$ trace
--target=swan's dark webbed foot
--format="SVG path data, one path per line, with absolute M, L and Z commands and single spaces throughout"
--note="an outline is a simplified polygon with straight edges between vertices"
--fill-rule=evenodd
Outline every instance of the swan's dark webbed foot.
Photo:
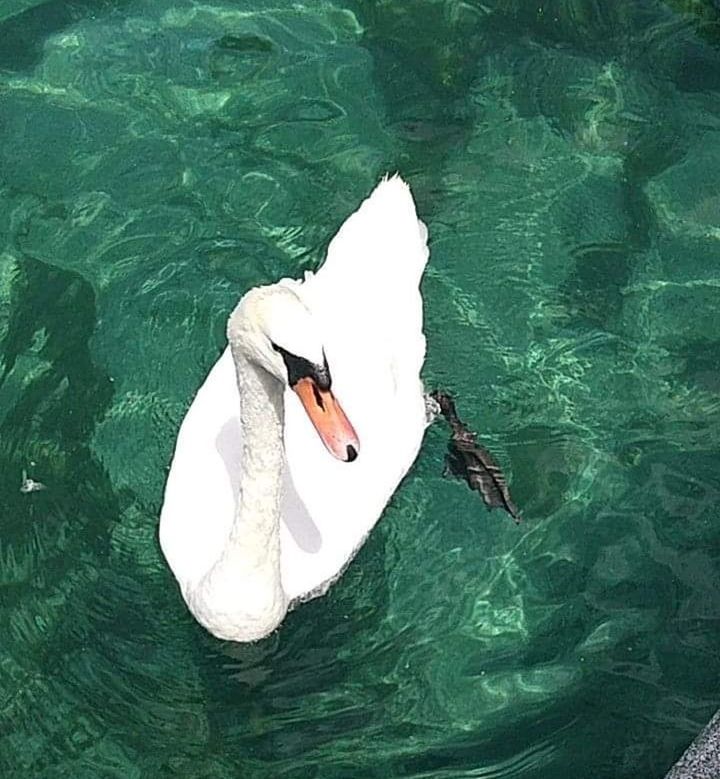
M 498 507 L 507 511 L 519 524 L 520 520 L 520 512 L 512 499 L 504 476 L 488 450 L 476 442 L 476 437 L 458 417 L 453 399 L 448 392 L 437 390 L 429 394 L 437 404 L 441 413 L 448 423 L 452 431 L 451 437 L 448 443 L 448 452 L 444 475 L 452 475 L 464 479 L 470 488 L 478 492 L 487 506 L 492 509 Z

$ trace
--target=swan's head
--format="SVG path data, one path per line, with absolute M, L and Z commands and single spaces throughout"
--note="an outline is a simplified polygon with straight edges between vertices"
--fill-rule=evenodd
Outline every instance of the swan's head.
M 248 360 L 291 388 L 296 393 L 322 441 L 330 453 L 344 461 L 355 461 L 359 451 L 358 438 L 351 424 L 332 392 L 332 381 L 321 338 L 314 318 L 296 290 L 294 282 L 282 282 L 273 285 L 252 289 L 242 298 L 231 315 L 228 324 L 228 339 L 233 349 L 241 352 Z

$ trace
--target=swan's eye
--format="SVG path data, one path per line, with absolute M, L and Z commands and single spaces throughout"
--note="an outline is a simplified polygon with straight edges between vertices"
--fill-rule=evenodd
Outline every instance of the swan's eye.
M 285 364 L 288 374 L 288 383 L 293 388 L 297 382 L 304 378 L 311 378 L 320 390 L 326 391 L 330 389 L 331 385 L 331 380 L 327 362 L 323 353 L 324 365 L 318 365 L 305 358 L 295 355 L 287 350 L 271 341 L 272 348 L 281 355 Z

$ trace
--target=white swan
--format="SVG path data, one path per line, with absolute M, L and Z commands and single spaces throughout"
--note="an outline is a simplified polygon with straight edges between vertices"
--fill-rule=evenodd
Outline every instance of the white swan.
M 248 291 L 231 314 L 227 329 L 229 345 L 203 383 L 180 428 L 160 516 L 160 544 L 191 612 L 204 627 L 219 638 L 248 642 L 264 637 L 279 625 L 291 604 L 325 593 L 359 549 L 419 451 L 427 419 L 420 373 L 425 353 L 419 285 L 428 256 L 427 231 L 418 218 L 409 188 L 398 176 L 383 180 L 334 236 L 321 269 L 301 282 L 287 279 Z

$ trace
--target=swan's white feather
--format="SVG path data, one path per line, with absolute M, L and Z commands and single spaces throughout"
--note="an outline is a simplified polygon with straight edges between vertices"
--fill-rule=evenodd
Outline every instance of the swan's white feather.
M 304 282 L 292 282 L 318 322 L 333 380 L 333 391 L 357 431 L 361 453 L 354 463 L 339 462 L 327 452 L 293 392 L 285 392 L 285 432 L 286 466 L 281 522 L 281 572 L 283 588 L 291 601 L 319 595 L 339 576 L 372 529 L 397 486 L 417 456 L 425 427 L 425 411 L 420 373 L 425 353 L 419 285 L 428 255 L 425 226 L 418 220 L 410 190 L 398 176 L 383 180 L 358 210 L 348 218 L 330 244 L 326 261 L 315 275 L 308 274 Z M 231 353 L 227 348 L 207 377 L 182 423 L 166 488 L 160 528 L 162 548 L 186 596 L 221 553 L 233 523 L 240 476 L 236 468 L 242 457 L 238 393 Z

